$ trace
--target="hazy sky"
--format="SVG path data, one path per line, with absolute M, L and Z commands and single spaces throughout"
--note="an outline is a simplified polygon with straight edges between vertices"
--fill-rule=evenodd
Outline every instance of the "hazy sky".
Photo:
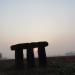
M 66 52 L 73 51 L 75 51 L 75 0 L 0 0 L 0 52 L 3 53 L 3 57 L 7 57 L 12 58 L 14 57 L 14 53 L 15 52 L 11 51 L 10 46 L 15 44 L 18 43 L 32 42 L 41 41 L 47 41 L 49 42 L 49 46 L 46 49 L 47 56 L 56 55 L 62 55 Z M 25 54 L 25 51 L 24 52 Z

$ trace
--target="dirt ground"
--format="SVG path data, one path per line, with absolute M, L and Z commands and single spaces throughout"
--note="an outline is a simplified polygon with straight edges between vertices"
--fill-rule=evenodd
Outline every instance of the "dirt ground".
M 43 67 L 39 67 L 38 65 L 38 61 L 37 63 L 38 59 L 36 59 L 36 66 L 31 68 L 27 68 L 26 65 L 27 67 L 26 60 L 24 60 L 24 69 L 20 69 L 20 70 L 15 69 L 15 65 L 14 61 L 16 61 L 14 59 L 10 60 L 12 59 L 6 60 L 0 60 L 0 75 L 75 75 L 75 56 L 70 57 L 72 56 L 67 56 L 63 57 L 51 57 L 47 58 L 47 66 Z

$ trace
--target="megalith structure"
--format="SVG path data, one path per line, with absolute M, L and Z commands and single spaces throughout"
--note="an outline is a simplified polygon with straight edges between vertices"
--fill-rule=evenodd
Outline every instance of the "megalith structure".
M 46 56 L 45 47 L 48 46 L 48 42 L 44 41 L 45 42 L 37 42 L 25 43 L 13 45 L 11 46 L 11 50 L 15 50 L 15 63 L 17 68 L 23 68 L 24 66 L 23 53 L 23 49 L 26 49 L 27 51 L 27 65 L 30 66 L 30 67 L 35 65 L 34 55 L 33 48 L 38 48 L 38 55 L 39 61 L 39 65 L 42 66 L 46 65 Z

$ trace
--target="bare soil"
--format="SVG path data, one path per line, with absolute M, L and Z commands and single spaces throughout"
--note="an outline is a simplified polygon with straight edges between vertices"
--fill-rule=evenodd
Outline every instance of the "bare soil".
M 56 57 L 51 57 L 47 58 L 47 66 L 43 67 L 39 67 L 38 63 L 38 59 L 36 59 L 36 66 L 34 67 L 28 68 L 26 63 L 26 59 L 24 59 L 24 69 L 20 69 L 20 70 L 15 69 L 15 62 L 14 64 L 15 60 L 14 59 L 4 60 L 0 60 L 0 75 L 75 75 L 75 56 L 60 56 Z

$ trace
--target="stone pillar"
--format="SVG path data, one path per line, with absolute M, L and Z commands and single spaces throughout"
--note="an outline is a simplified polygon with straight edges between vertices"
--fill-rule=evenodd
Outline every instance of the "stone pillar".
M 27 66 L 30 67 L 34 67 L 35 65 L 34 55 L 33 48 L 29 47 L 27 50 Z
M 40 47 L 38 48 L 38 52 L 39 64 L 41 66 L 45 66 L 46 64 L 46 55 L 45 48 L 44 47 Z
M 16 68 L 23 68 L 24 67 L 23 54 L 23 50 L 21 49 L 16 49 L 15 52 L 15 62 Z

